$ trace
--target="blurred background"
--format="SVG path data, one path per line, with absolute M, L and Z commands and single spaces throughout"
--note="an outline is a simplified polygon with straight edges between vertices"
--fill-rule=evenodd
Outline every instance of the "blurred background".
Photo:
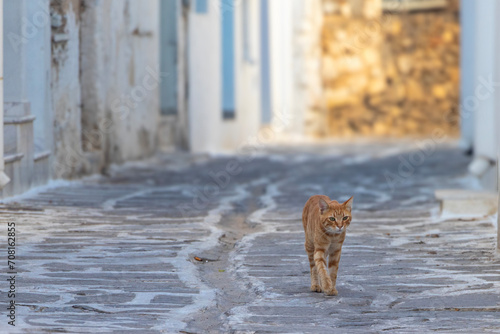
M 86 332 L 156 333 L 355 332 L 423 333 L 428 332 L 499 332 L 500 279 L 497 169 L 500 97 L 499 35 L 500 0 L 0 0 L 0 183 L 0 211 L 4 221 L 18 230 L 8 229 L 8 276 L 18 271 L 18 300 L 10 299 L 14 284 L 5 285 L 5 315 L 16 317 L 10 305 L 18 305 L 18 327 L 31 333 Z M 324 193 L 341 202 L 353 195 L 355 220 L 349 230 L 339 277 L 339 296 L 333 299 L 308 292 L 310 266 L 303 248 L 302 208 L 309 196 Z M 10 324 L 0 321 L 0 333 L 9 333 Z
M 491 0 L 141 0 L 3 0 L 3 124 L 0 185 L 3 197 L 19 194 L 53 179 L 71 179 L 94 173 L 105 173 L 111 164 L 145 158 L 159 151 L 187 150 L 193 152 L 242 152 L 250 145 L 269 142 L 294 143 L 335 140 L 349 142 L 366 138 L 420 138 L 436 142 L 457 141 L 466 154 L 475 154 L 469 170 L 489 189 L 496 190 L 496 145 L 499 73 L 495 56 L 500 41 L 494 33 L 499 4 Z

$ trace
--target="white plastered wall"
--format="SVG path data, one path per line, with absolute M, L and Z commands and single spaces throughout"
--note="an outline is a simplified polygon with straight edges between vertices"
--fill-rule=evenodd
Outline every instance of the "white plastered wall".
M 4 162 L 4 145 L 3 136 L 4 138 L 3 129 L 3 112 L 4 108 L 3 93 L 4 80 L 3 79 L 3 0 L 0 0 L 0 189 L 4 187 L 10 180 L 4 172 L 5 165 Z
M 473 79 L 474 85 L 474 91 L 469 93 L 472 95 L 464 97 L 469 100 L 462 103 L 470 108 L 473 115 L 470 121 L 474 121 L 474 133 L 473 138 L 474 160 L 469 167 L 470 172 L 479 177 L 482 184 L 486 189 L 496 190 L 496 170 L 492 164 L 496 159 L 497 155 L 497 147 L 495 123 L 496 116 L 495 115 L 497 106 L 495 96 L 498 92 L 494 91 L 498 89 L 486 83 L 495 78 L 495 72 L 497 65 L 496 40 L 496 24 L 497 0 L 483 0 L 474 2 L 475 6 L 474 34 L 475 38 L 474 73 Z
M 261 120 L 259 56 L 260 52 L 259 33 L 259 0 L 243 0 L 235 2 L 238 4 L 235 8 L 235 40 L 236 102 L 236 115 L 235 119 L 229 120 L 224 120 L 219 117 L 221 129 L 218 145 L 224 151 L 232 151 L 254 143 L 258 132 Z M 248 52 L 247 56 L 244 55 L 243 30 L 243 1 L 247 1 L 248 9 L 248 24 L 247 31 L 249 40 L 248 43 Z
M 244 60 L 242 38 L 243 34 L 242 27 L 242 1 L 235 1 L 234 14 L 236 105 L 236 115 L 234 119 L 224 120 L 222 116 L 221 47 L 221 16 L 219 0 L 208 0 L 208 13 L 197 13 L 192 7 L 189 16 L 188 50 L 189 94 L 189 140 L 191 150 L 195 152 L 209 152 L 213 153 L 235 151 L 253 140 L 257 134 L 260 124 L 259 61 L 259 0 L 247 0 L 249 12 L 250 58 Z
M 298 130 L 293 127 L 297 120 L 296 110 L 294 106 L 296 102 L 296 98 L 294 95 L 293 39 L 293 25 L 294 1 L 286 0 L 272 0 L 268 1 L 269 7 L 269 28 L 270 32 L 269 41 L 270 54 L 271 100 L 271 113 L 272 117 L 271 122 L 272 128 L 278 137 L 290 138 L 292 134 Z

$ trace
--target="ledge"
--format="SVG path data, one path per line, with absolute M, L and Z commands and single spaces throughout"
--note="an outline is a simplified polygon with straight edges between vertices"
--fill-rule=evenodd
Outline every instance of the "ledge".
M 32 115 L 27 115 L 29 116 L 15 117 L 10 117 L 6 116 L 4 119 L 4 123 L 5 125 L 10 124 L 22 124 L 29 123 L 33 122 L 36 118 L 36 116 Z
M 44 151 L 36 152 L 34 155 L 34 161 L 36 162 L 40 160 L 46 159 L 47 158 L 51 155 L 51 151 L 50 151 L 46 150 L 48 151 Z
M 4 163 L 7 164 L 12 163 L 18 161 L 20 161 L 24 156 L 24 154 L 22 153 L 15 153 L 17 154 L 12 154 L 4 156 Z

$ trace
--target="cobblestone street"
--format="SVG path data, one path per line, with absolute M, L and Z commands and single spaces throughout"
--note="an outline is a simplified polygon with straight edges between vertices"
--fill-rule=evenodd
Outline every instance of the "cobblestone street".
M 426 332 L 471 333 L 500 331 L 500 260 L 495 256 L 496 230 L 491 220 L 445 220 L 440 217 L 433 190 L 476 187 L 465 170 L 470 159 L 451 146 L 441 146 L 421 154 L 422 162 L 411 166 L 412 157 L 405 143 L 395 145 L 369 144 L 266 148 L 251 156 L 210 156 L 179 153 L 161 155 L 145 162 L 130 163 L 110 170 L 109 175 L 64 183 L 25 195 L 1 206 L 5 249 L 7 222 L 16 222 L 16 304 L 16 330 L 21 333 L 392 333 Z M 304 203 L 313 194 L 327 194 L 333 199 L 344 200 L 354 194 L 353 217 L 343 249 L 337 287 L 340 295 L 331 297 L 309 291 L 309 264 L 304 250 L 301 214 Z M 2 333 L 16 332 L 7 323 L 6 310 L 7 272 L 5 260 L 1 288 L 3 317 L 0 327 Z

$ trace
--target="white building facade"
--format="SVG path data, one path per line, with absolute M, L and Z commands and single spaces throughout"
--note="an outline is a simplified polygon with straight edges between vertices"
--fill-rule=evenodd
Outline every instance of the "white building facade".
M 5 0 L 2 5 L 3 13 L 3 63 L 4 73 L 2 137 L 4 141 L 2 159 L 6 177 L 0 177 L 1 197 L 7 197 L 21 193 L 56 178 L 74 178 L 86 174 L 104 171 L 110 164 L 147 157 L 156 151 L 158 140 L 160 70 L 159 65 L 159 0 L 149 0 L 144 2 L 112 0 L 108 1 L 86 0 Z
M 500 151 L 499 139 L 500 129 L 500 63 L 498 56 L 500 49 L 500 36 L 497 32 L 498 28 L 498 15 L 500 15 L 500 4 L 494 0 L 477 1 L 469 0 L 461 0 L 462 13 L 461 22 L 462 55 L 461 70 L 462 75 L 461 88 L 461 123 L 462 145 L 473 152 L 474 159 L 469 168 L 470 172 L 478 177 L 485 189 L 498 193 L 498 181 L 500 177 L 499 161 Z M 497 246 L 500 251 L 500 230 L 497 222 L 498 238 Z

